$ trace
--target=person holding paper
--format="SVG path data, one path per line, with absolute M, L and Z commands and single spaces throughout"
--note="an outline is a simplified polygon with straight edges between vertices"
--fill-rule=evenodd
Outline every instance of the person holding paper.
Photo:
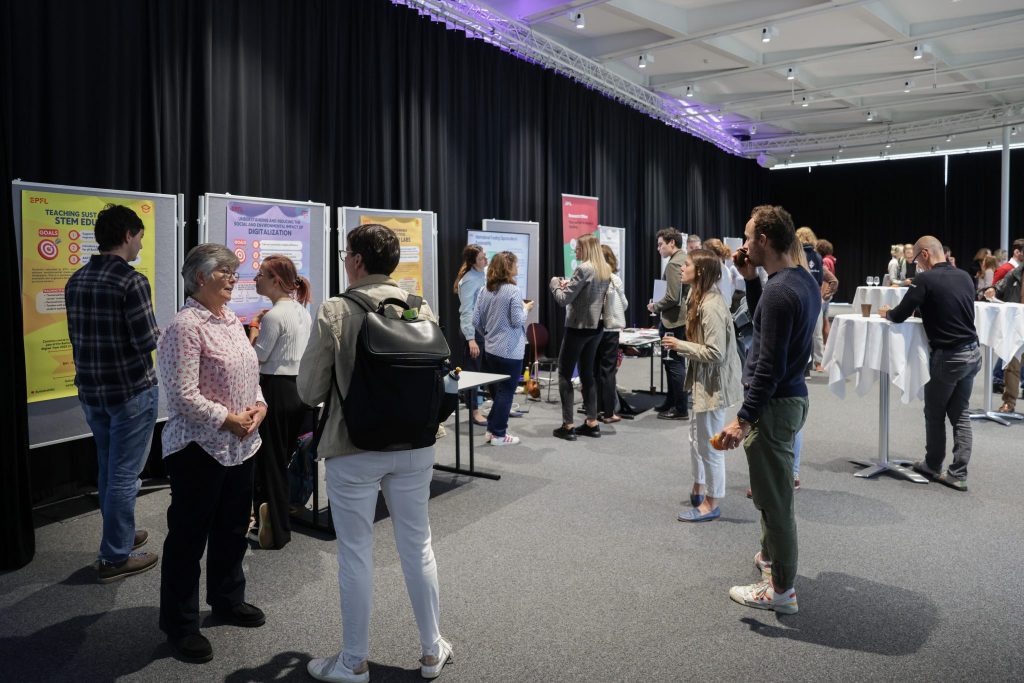
M 677 337 L 685 336 L 685 312 L 684 303 L 689 286 L 683 284 L 681 278 L 682 267 L 685 261 L 686 253 L 682 248 L 682 234 L 674 228 L 670 227 L 657 232 L 657 247 L 659 255 L 663 258 L 670 258 L 662 277 L 666 282 L 666 290 L 664 295 L 659 301 L 648 303 L 648 310 L 654 313 L 660 314 L 659 335 L 664 338 L 668 332 Z M 667 376 L 667 393 L 665 401 L 657 410 L 659 419 L 672 420 L 685 420 L 689 418 L 688 410 L 689 396 L 684 387 L 686 368 L 685 361 L 663 346 L 662 351 L 662 360 Z

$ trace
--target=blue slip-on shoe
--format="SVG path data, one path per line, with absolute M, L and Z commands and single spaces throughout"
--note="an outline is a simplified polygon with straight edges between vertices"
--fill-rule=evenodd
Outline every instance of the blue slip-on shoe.
M 692 506 L 696 508 L 704 501 L 705 496 L 702 494 L 695 494 L 691 493 L 689 497 Z
M 684 522 L 702 522 L 711 521 L 719 518 L 721 514 L 718 506 L 706 514 L 702 514 L 695 508 L 689 510 L 685 510 L 679 513 L 677 520 Z

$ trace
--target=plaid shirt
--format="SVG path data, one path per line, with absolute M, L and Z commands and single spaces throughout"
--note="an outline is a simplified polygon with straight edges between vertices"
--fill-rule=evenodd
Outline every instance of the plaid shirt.
M 79 399 L 89 405 L 107 407 L 123 403 L 137 394 L 158 384 L 151 353 L 156 349 L 159 332 L 153 309 L 151 292 L 148 280 L 119 256 L 108 254 L 92 255 L 88 263 L 73 274 L 65 287 L 65 302 L 69 332 L 76 369 L 75 383 L 79 391 Z

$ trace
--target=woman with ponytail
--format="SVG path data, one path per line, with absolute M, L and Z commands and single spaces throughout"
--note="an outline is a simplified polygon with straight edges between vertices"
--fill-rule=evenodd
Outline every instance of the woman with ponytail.
M 306 306 L 312 301 L 310 282 L 298 273 L 291 259 L 282 255 L 270 255 L 263 260 L 255 277 L 257 293 L 270 299 L 274 306 L 255 315 L 249 327 L 249 338 L 255 349 L 260 365 L 260 386 L 267 400 L 268 410 L 266 418 L 260 426 L 262 445 L 256 454 L 253 493 L 253 505 L 258 514 L 260 548 L 278 550 L 290 541 L 290 529 L 287 466 L 310 409 L 300 401 L 296 386 L 299 362 L 310 335 L 311 318 Z
M 485 271 L 488 261 L 484 248 L 477 244 L 469 244 L 463 249 L 462 262 L 453 286 L 453 292 L 459 296 L 459 325 L 464 341 L 464 369 L 480 372 L 484 357 L 484 338 L 475 332 L 473 322 L 474 312 L 478 296 L 486 281 Z M 471 395 L 476 392 L 465 392 L 466 407 L 470 412 L 473 423 L 482 426 L 488 424 L 482 416 L 478 405 L 470 405 Z
M 690 423 L 690 453 L 694 482 L 690 497 L 693 508 L 679 512 L 678 519 L 685 522 L 709 521 L 720 517 L 720 502 L 725 494 L 724 452 L 713 445 L 712 440 L 724 428 L 725 409 L 742 399 L 741 371 L 732 316 L 718 286 L 722 273 L 722 263 L 718 255 L 707 249 L 697 249 L 688 254 L 682 270 L 682 282 L 691 286 L 687 302 L 686 340 L 666 337 L 661 343 L 688 359 L 685 387 L 692 394 L 694 415 Z

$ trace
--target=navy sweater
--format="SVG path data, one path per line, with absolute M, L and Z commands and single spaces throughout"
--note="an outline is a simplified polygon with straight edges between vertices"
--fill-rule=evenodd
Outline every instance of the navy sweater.
M 750 422 L 756 422 L 768 401 L 775 398 L 804 397 L 808 395 L 803 373 L 812 351 L 813 330 L 820 308 L 820 289 L 812 275 L 799 266 L 778 271 L 770 276 L 762 291 L 759 279 L 747 281 L 747 297 L 748 309 L 753 311 L 753 341 L 743 369 L 744 401 L 737 416 Z

